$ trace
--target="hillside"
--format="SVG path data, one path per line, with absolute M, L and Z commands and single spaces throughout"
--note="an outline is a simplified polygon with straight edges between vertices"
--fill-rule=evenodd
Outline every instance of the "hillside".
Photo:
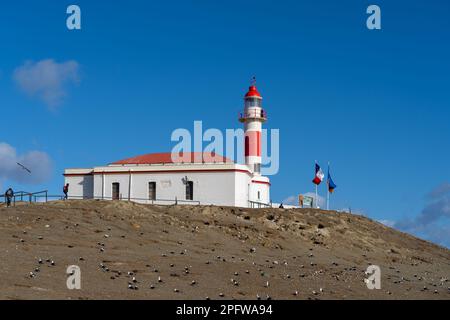
M 14 208 L 0 208 L 0 299 L 207 299 L 264 299 L 268 296 L 273 299 L 450 299 L 450 251 L 446 249 L 389 228 L 364 217 L 349 214 L 309 209 L 247 209 L 206 206 L 150 206 L 124 202 L 114 202 L 89 200 L 20 205 Z M 382 272 L 382 290 L 368 290 L 364 282 L 366 267 L 371 264 L 380 265 Z M 66 286 L 66 268 L 70 265 L 79 265 L 82 273 L 82 290 L 68 290 Z

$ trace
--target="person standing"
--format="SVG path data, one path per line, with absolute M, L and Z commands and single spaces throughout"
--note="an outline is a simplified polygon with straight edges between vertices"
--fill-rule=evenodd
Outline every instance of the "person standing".
M 14 196 L 14 192 L 12 188 L 10 188 L 5 192 L 5 196 L 7 207 L 10 207 L 11 206 L 11 202 Z
M 68 183 L 63 187 L 64 199 L 65 200 L 69 199 L 68 198 L 69 187 L 69 183 Z

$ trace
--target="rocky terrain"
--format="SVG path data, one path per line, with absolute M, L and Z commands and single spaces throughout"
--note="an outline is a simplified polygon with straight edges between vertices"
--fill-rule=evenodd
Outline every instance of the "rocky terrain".
M 154 206 L 123 202 L 89 200 L 17 205 L 13 208 L 0 207 L 0 299 L 275 299 L 450 299 L 450 250 L 397 231 L 364 217 L 345 213 L 307 209 L 248 209 L 207 206 Z M 381 290 L 369 290 L 364 281 L 368 265 L 378 265 L 381 269 Z M 81 268 L 81 290 L 68 290 L 66 268 L 75 264 Z

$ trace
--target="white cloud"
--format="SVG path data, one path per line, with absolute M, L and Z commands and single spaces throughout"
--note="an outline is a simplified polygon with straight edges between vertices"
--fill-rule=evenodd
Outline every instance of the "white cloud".
M 51 59 L 47 59 L 36 62 L 28 61 L 23 65 L 19 67 L 14 71 L 13 78 L 21 89 L 30 96 L 39 98 L 52 109 L 53 109 L 62 103 L 64 98 L 67 94 L 67 85 L 79 82 L 79 64 L 75 61 L 71 60 L 66 62 L 58 63 Z
M 445 246 L 450 247 L 450 183 L 446 182 L 438 186 L 427 195 L 427 203 L 418 216 L 413 219 L 405 219 L 395 222 L 394 227 L 403 231 L 411 233 Z
M 0 142 L 0 182 L 7 180 L 25 184 L 39 184 L 45 182 L 51 177 L 52 171 L 52 162 L 49 156 L 45 152 L 37 151 L 31 151 L 22 155 L 18 155 L 16 149 L 4 142 Z M 17 163 L 22 164 L 32 172 L 30 173 L 19 166 Z
M 291 196 L 287 198 L 282 201 L 283 204 L 290 205 L 294 205 L 298 206 L 299 205 L 298 200 L 298 196 Z

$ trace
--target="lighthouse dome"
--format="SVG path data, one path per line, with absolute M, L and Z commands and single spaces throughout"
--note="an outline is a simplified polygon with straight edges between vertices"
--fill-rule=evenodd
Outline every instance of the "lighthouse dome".
M 257 98 L 262 99 L 262 97 L 258 91 L 255 85 L 253 85 L 249 87 L 249 91 L 246 93 L 245 98 L 245 99 L 250 98 Z

